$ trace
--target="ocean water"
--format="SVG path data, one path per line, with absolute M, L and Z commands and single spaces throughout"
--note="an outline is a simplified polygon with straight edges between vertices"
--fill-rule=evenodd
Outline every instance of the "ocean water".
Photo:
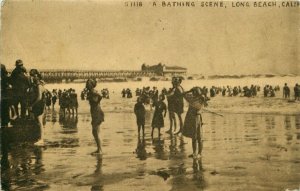
M 243 87 L 246 86 L 250 87 L 252 84 L 261 86 L 261 91 L 259 92 L 257 97 L 249 98 L 237 96 L 238 97 L 230 97 L 218 95 L 210 100 L 209 105 L 206 109 L 216 112 L 227 113 L 252 113 L 269 114 L 273 113 L 282 114 L 300 114 L 300 108 L 299 103 L 297 104 L 283 100 L 282 91 L 282 88 L 286 82 L 291 90 L 291 99 L 294 99 L 294 93 L 293 89 L 296 83 L 300 84 L 300 76 L 298 77 L 284 77 L 262 78 L 249 78 L 235 79 L 191 80 L 183 80 L 182 86 L 185 91 L 190 90 L 192 87 L 197 86 L 204 87 L 202 86 L 210 87 L 212 86 L 221 87 L 229 85 L 230 87 L 239 86 Z M 121 92 L 123 88 L 130 88 L 134 96 L 136 88 L 149 87 L 156 87 L 160 90 L 171 87 L 171 81 L 151 81 L 144 79 L 143 81 L 137 82 L 123 82 L 119 83 L 103 82 L 99 82 L 96 88 L 99 92 L 104 88 L 108 88 L 110 92 L 110 100 L 102 100 L 102 108 L 108 112 L 132 112 L 133 106 L 136 101 L 136 98 L 128 99 L 124 102 L 121 97 Z M 46 86 L 49 90 L 56 89 L 66 89 L 71 88 L 75 89 L 79 97 L 81 90 L 85 88 L 85 83 L 70 83 L 66 84 L 47 84 Z M 267 98 L 263 97 L 263 87 L 268 84 L 274 87 L 278 84 L 281 88 L 281 91 L 276 92 L 276 97 L 272 98 L 268 97 Z M 85 104 L 80 108 L 79 112 L 87 112 L 89 108 Z

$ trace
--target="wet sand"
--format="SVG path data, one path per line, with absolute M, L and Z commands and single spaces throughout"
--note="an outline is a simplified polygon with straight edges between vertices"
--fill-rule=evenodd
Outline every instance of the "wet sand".
M 46 111 L 45 139 L 46 147 L 35 147 L 32 142 L 25 142 L 11 145 L 7 153 L 1 156 L 2 160 L 2 175 L 1 181 L 3 190 L 282 190 L 299 188 L 300 180 L 300 115 L 297 111 L 299 105 L 286 106 L 288 111 L 295 107 L 295 113 L 269 113 L 265 105 L 266 112 L 252 112 L 246 113 L 223 111 L 224 117 L 203 113 L 204 127 L 204 146 L 201 160 L 195 160 L 188 157 L 192 152 L 191 139 L 180 136 L 174 136 L 164 133 L 159 141 L 155 130 L 153 141 L 150 136 L 151 129 L 150 125 L 153 112 L 147 107 L 146 122 L 146 134 L 144 139 L 138 139 L 134 115 L 132 111 L 135 99 L 121 99 L 119 92 L 111 93 L 111 100 L 102 100 L 102 106 L 105 113 L 105 121 L 101 126 L 100 134 L 104 153 L 102 157 L 90 155 L 96 148 L 91 131 L 91 120 L 87 101 L 79 101 L 80 108 L 78 117 L 68 116 L 64 119 L 59 116 L 58 107 Z M 219 97 L 211 101 L 211 109 L 220 110 L 216 103 L 230 105 L 233 99 L 239 100 L 239 104 L 255 108 L 250 103 L 248 98 L 225 98 Z M 165 118 L 165 127 L 162 132 L 168 130 L 169 120 Z M 262 97 L 250 99 L 257 104 Z M 274 97 L 278 102 L 287 103 Z M 269 103 L 265 99 L 263 103 Z

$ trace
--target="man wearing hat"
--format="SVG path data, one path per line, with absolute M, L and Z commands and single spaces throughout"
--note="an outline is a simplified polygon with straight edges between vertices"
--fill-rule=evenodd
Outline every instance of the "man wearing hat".
M 12 71 L 11 78 L 11 82 L 13 94 L 13 101 L 17 116 L 18 117 L 20 117 L 18 109 L 18 106 L 20 103 L 21 107 L 21 117 L 24 118 L 26 114 L 26 101 L 25 94 L 26 96 L 26 91 L 29 87 L 29 78 L 28 78 L 26 73 L 26 69 L 23 65 L 23 64 L 22 60 L 18 59 L 15 64 L 16 68 Z

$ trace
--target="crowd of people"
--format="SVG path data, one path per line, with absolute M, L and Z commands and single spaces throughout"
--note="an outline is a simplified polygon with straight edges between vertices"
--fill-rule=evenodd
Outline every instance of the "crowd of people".
M 67 114 L 78 115 L 78 101 L 77 94 L 75 90 L 76 89 L 69 88 L 71 89 L 64 89 L 63 91 L 59 89 L 58 91 L 55 89 L 52 91 L 54 96 L 57 96 L 59 100 L 59 102 L 60 110 L 64 117 Z M 57 91 L 57 95 L 56 93 Z M 54 105 L 53 106 L 54 108 Z
M 288 85 L 287 84 L 286 82 L 283 88 L 283 98 L 288 99 L 290 99 L 291 95 L 290 96 L 291 92 L 291 91 Z M 300 85 L 297 84 L 299 83 L 296 83 L 293 89 L 294 91 L 294 99 L 298 101 L 300 101 Z
M 44 82 L 42 81 L 42 77 L 38 70 L 34 69 L 31 69 L 28 74 L 26 69 L 23 64 L 22 60 L 17 60 L 15 63 L 15 68 L 9 76 L 7 71 L 5 65 L 1 64 L 1 127 L 7 127 L 8 123 L 14 120 L 24 120 L 24 119 L 36 121 L 41 131 L 41 136 L 39 140 L 34 144 L 38 145 L 43 145 L 43 124 L 42 119 L 45 107 L 46 91 L 44 87 Z M 19 109 L 19 104 L 20 106 L 20 112 Z
M 205 97 L 209 97 L 211 98 L 215 97 L 219 95 L 223 96 L 234 97 L 238 96 L 241 97 L 255 97 L 259 96 L 259 92 L 261 92 L 261 87 L 258 85 L 252 85 L 250 86 L 231 86 L 227 85 L 222 87 L 212 86 L 210 88 L 205 86 L 199 87 L 202 93 Z M 171 91 L 172 87 L 168 90 L 164 87 L 160 92 L 155 86 L 151 89 L 148 85 L 148 87 L 138 88 L 137 87 L 135 96 L 142 96 L 142 102 L 145 104 L 153 103 L 157 101 L 159 97 L 159 94 L 166 95 L 168 91 Z M 283 98 L 289 99 L 300 100 L 300 87 L 297 82 L 294 87 L 294 96 L 291 96 L 291 91 L 286 82 L 283 88 Z M 276 92 L 280 92 L 280 87 L 281 86 L 277 85 L 273 87 L 270 85 L 265 85 L 263 89 L 263 97 L 276 97 Z M 125 92 L 122 97 L 126 97 L 126 92 L 132 92 L 128 87 L 127 90 L 123 89 L 122 93 Z
M 123 89 L 121 93 L 122 94 L 122 98 L 132 98 L 133 97 L 132 94 L 131 90 L 128 88 L 127 89 Z
M 185 92 L 181 85 L 182 79 L 174 77 L 172 80 L 172 86 L 169 90 L 163 89 L 160 94 L 156 87 L 151 88 L 149 87 L 145 87 L 136 90 L 137 102 L 134 107 L 134 112 L 136 116 L 137 127 L 139 139 L 142 133 L 143 139 L 145 134 L 145 118 L 146 110 L 144 105 L 151 103 L 151 107 L 155 107 L 151 124 L 152 128 L 151 135 L 153 139 L 154 130 L 157 129 L 159 139 L 161 134 L 160 131 L 164 126 L 164 119 L 169 112 L 170 128 L 167 133 L 177 134 L 181 133 L 187 137 L 192 138 L 192 142 L 193 154 L 190 156 L 196 158 L 201 155 L 202 149 L 202 132 L 201 134 L 202 119 L 200 111 L 203 106 L 207 106 L 207 101 L 209 100 L 203 92 L 201 88 L 197 87 L 192 88 L 190 91 Z M 100 93 L 96 91 L 97 81 L 93 79 L 88 79 L 86 85 L 81 97 L 89 101 L 90 107 L 92 131 L 92 134 L 96 143 L 97 150 L 91 154 L 102 154 L 101 142 L 99 134 L 100 126 L 104 120 L 104 113 L 101 108 L 100 104 L 102 97 Z M 182 117 L 184 105 L 184 97 L 190 105 L 184 121 L 184 123 Z M 121 93 L 123 98 L 131 98 L 132 96 L 131 90 L 128 87 L 127 89 L 123 89 Z M 177 121 L 175 116 L 177 116 L 179 124 L 179 129 L 176 133 Z M 167 98 L 168 106 L 163 102 L 166 97 Z
M 17 60 L 15 64 L 15 69 L 9 74 L 4 64 L 1 64 L 1 127 L 7 127 L 10 122 L 15 124 L 19 123 L 20 124 L 27 120 L 35 121 L 39 127 L 41 132 L 41 138 L 34 144 L 39 145 L 44 145 L 43 138 L 44 135 L 43 130 L 43 115 L 46 109 L 52 106 L 53 110 L 58 99 L 59 101 L 60 111 L 64 117 L 68 111 L 68 114 L 78 115 L 78 105 L 77 94 L 73 88 L 61 90 L 53 89 L 51 92 L 44 87 L 45 84 L 40 73 L 37 69 L 31 69 L 28 73 L 25 67 L 22 60 Z
M 138 136 L 144 137 L 145 133 L 145 105 L 149 105 L 154 108 L 153 117 L 151 123 L 151 137 L 153 138 L 155 129 L 157 129 L 159 139 L 161 135 L 161 130 L 165 125 L 164 119 L 168 113 L 170 128 L 165 132 L 176 135 L 181 134 L 192 139 L 193 157 L 200 157 L 202 149 L 202 117 L 200 112 L 207 104 L 209 100 L 218 95 L 232 97 L 236 96 L 249 97 L 256 97 L 261 90 L 260 85 L 242 86 L 205 87 L 193 87 L 191 90 L 187 91 L 181 86 L 182 78 L 172 77 L 172 88 L 163 88 L 160 92 L 157 87 L 149 87 L 136 88 L 135 93 L 137 100 L 133 110 L 136 117 Z M 44 83 L 41 75 L 37 69 L 31 69 L 28 74 L 22 60 L 17 60 L 15 64 L 15 68 L 9 76 L 5 66 L 1 64 L 1 123 L 2 127 L 6 127 L 10 121 L 23 119 L 36 121 L 41 130 L 41 138 L 34 144 L 39 145 L 43 145 L 43 128 L 42 117 L 46 108 L 54 108 L 58 100 L 61 115 L 78 115 L 78 99 L 75 89 L 54 89 L 50 92 L 44 88 Z M 92 121 L 92 133 L 98 149 L 93 154 L 101 154 L 102 152 L 99 134 L 100 126 L 104 120 L 104 113 L 101 108 L 100 103 L 103 98 L 110 99 L 109 90 L 106 88 L 101 90 L 100 92 L 96 91 L 97 81 L 93 79 L 88 79 L 85 86 L 80 95 L 81 99 L 89 102 Z M 264 97 L 275 97 L 275 93 L 280 90 L 279 86 L 264 85 L 263 92 Z M 287 99 L 291 99 L 291 91 L 287 83 L 283 88 L 283 98 Z M 132 91 L 128 88 L 124 88 L 121 92 L 122 98 L 133 98 Z M 300 87 L 297 83 L 293 88 L 294 92 L 294 99 L 300 102 Z M 184 98 L 189 106 L 184 120 L 182 117 L 184 111 Z
M 203 141 L 202 134 L 202 119 L 200 111 L 203 107 L 207 106 L 208 99 L 200 87 L 194 87 L 190 90 L 185 92 L 181 84 L 182 81 L 181 78 L 172 78 L 172 87 L 167 92 L 164 88 L 161 94 L 158 95 L 158 92 L 156 87 L 153 88 L 154 92 L 152 96 L 157 94 L 158 98 L 157 100 L 153 100 L 152 107 L 155 108 L 151 124 L 152 129 L 151 133 L 151 137 L 153 138 L 154 130 L 157 129 L 159 139 L 161 135 L 160 131 L 164 126 L 164 119 L 168 111 L 169 115 L 170 125 L 170 129 L 165 132 L 177 135 L 177 134 L 181 133 L 183 135 L 192 139 L 192 144 L 193 154 L 189 156 L 195 158 L 200 158 L 203 146 L 202 141 Z M 134 107 L 134 112 L 136 116 L 136 120 L 138 129 L 139 138 L 142 130 L 142 137 L 144 137 L 145 115 L 145 109 L 144 104 L 148 104 L 143 101 L 143 93 L 138 94 L 137 102 Z M 183 123 L 182 117 L 184 106 L 184 99 L 189 103 L 189 107 Z M 178 132 L 176 132 L 177 122 L 178 120 L 179 124 L 179 128 Z M 166 97 L 168 106 L 163 102 Z M 142 88 L 145 89 L 150 89 L 148 88 Z M 177 121 L 175 116 L 177 116 Z
M 110 99 L 110 93 L 108 89 L 109 88 L 104 88 L 101 90 L 101 94 L 99 94 L 103 97 L 101 98 Z M 89 89 L 85 88 L 81 91 L 81 96 L 80 94 L 81 100 L 86 100 L 88 95 L 88 90 Z

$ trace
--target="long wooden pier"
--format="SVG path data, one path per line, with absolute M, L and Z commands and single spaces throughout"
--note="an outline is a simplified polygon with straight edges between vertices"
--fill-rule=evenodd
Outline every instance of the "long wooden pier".
M 85 80 L 91 78 L 99 79 L 108 78 L 112 78 L 116 79 L 120 78 L 123 79 L 141 77 L 149 77 L 156 76 L 157 74 L 153 72 L 145 71 L 123 70 L 118 70 L 120 71 L 114 70 L 106 70 L 101 71 L 93 70 L 40 70 L 40 72 L 42 76 L 45 81 L 52 82 L 68 81 L 81 80 L 79 79 Z

